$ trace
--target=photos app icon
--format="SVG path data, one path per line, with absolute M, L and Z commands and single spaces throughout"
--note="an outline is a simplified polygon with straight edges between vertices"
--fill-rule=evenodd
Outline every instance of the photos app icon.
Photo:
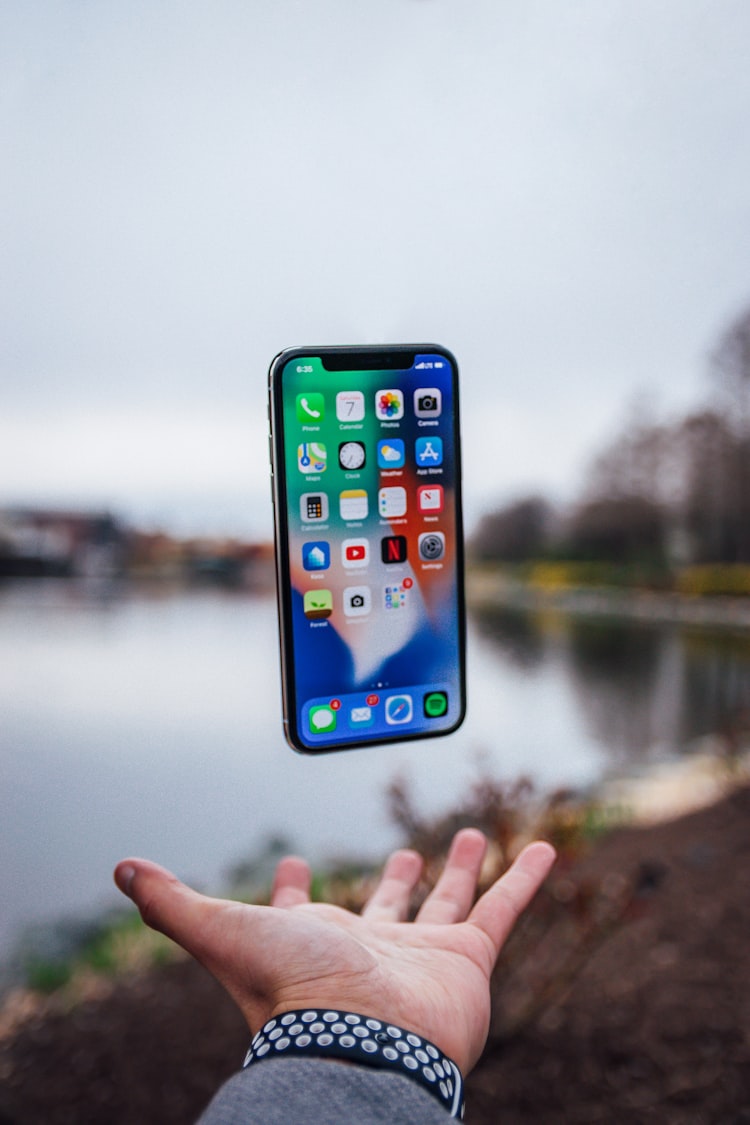
M 375 401 L 376 417 L 382 421 L 396 421 L 402 418 L 404 413 L 404 399 L 403 392 L 398 389 L 381 389 L 376 392 Z

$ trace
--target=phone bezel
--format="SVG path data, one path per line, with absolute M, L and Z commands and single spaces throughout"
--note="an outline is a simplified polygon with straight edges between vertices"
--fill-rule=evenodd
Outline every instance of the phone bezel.
M 351 345 L 293 347 L 284 349 L 275 356 L 269 367 L 268 384 L 269 449 L 271 464 L 271 488 L 274 511 L 274 547 L 282 690 L 283 729 L 286 741 L 297 752 L 313 755 L 447 736 L 455 732 L 464 721 L 466 712 L 466 619 L 464 582 L 465 560 L 463 529 L 459 389 L 458 364 L 452 352 L 443 346 L 431 343 L 403 345 Z M 311 745 L 305 742 L 297 722 L 297 704 L 294 671 L 294 644 L 292 618 L 292 595 L 289 553 L 289 525 L 284 462 L 284 434 L 282 376 L 287 364 L 297 358 L 319 358 L 324 368 L 331 371 L 403 370 L 412 366 L 417 354 L 439 355 L 447 359 L 451 366 L 453 386 L 453 436 L 455 483 L 455 550 L 460 708 L 456 721 L 448 728 L 353 740 L 331 745 Z

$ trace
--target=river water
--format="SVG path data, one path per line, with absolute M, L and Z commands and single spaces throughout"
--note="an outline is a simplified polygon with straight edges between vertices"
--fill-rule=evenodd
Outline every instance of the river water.
M 147 855 L 200 885 L 216 888 L 229 866 L 261 852 L 272 838 L 281 837 L 315 861 L 344 857 L 378 858 L 400 839 L 388 818 L 385 789 L 396 776 L 407 779 L 423 812 L 447 811 L 481 771 L 508 782 L 526 774 L 540 787 L 585 786 L 668 755 L 686 752 L 698 737 L 726 727 L 750 701 L 750 641 L 746 636 L 495 612 L 471 620 L 468 639 L 469 712 L 463 729 L 446 739 L 311 758 L 289 750 L 281 734 L 275 606 L 272 598 L 212 589 L 194 591 L 92 590 L 72 582 L 30 582 L 0 586 L 0 955 L 28 924 L 105 908 L 119 900 L 109 874 L 117 860 L 129 854 Z

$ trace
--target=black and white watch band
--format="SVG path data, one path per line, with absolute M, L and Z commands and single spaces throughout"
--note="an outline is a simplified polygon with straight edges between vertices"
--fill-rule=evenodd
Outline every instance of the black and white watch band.
M 375 1067 L 390 1069 L 416 1081 L 437 1098 L 454 1118 L 464 1118 L 463 1080 L 459 1068 L 431 1042 L 411 1031 L 364 1015 L 336 1010 L 305 1009 L 287 1012 L 268 1021 L 253 1039 L 243 1065 L 247 1067 L 264 1059 L 284 1057 L 325 1057 L 349 1060 Z

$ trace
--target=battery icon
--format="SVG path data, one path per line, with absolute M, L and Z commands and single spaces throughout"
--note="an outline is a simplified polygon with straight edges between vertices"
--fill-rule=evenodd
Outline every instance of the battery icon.
M 443 362 L 437 361 L 433 364 L 435 368 L 442 368 L 446 365 Z

